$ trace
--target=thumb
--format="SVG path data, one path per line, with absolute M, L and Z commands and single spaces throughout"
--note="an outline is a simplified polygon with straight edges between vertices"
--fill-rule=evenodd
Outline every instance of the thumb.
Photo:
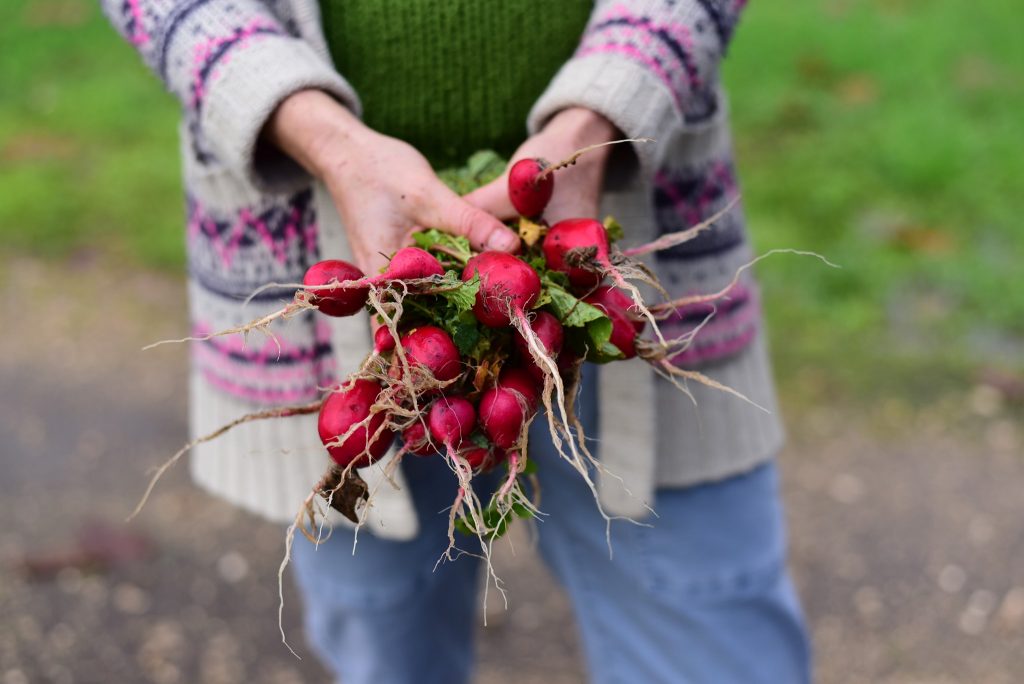
M 508 177 L 506 173 L 489 183 L 463 196 L 464 201 L 503 220 L 515 219 L 518 215 L 509 198 L 507 189 Z
M 452 192 L 447 200 L 438 203 L 430 213 L 437 216 L 425 216 L 423 224 L 436 227 L 450 234 L 467 237 L 474 249 L 479 251 L 490 250 L 509 252 L 516 252 L 521 244 L 517 234 L 488 212 L 472 205 Z

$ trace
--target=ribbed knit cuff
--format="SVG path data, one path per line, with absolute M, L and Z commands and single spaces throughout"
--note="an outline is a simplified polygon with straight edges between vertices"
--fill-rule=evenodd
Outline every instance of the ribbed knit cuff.
M 330 94 L 355 113 L 360 115 L 360 103 L 353 89 L 311 46 L 302 40 L 288 36 L 268 35 L 232 55 L 209 85 L 202 112 L 201 125 L 205 138 L 225 165 L 242 171 L 257 188 L 270 192 L 293 192 L 309 184 L 309 176 L 298 164 L 276 149 L 259 144 L 260 133 L 277 106 L 290 95 L 303 89 L 320 89 Z
M 592 54 L 574 57 L 563 66 L 533 107 L 528 118 L 528 127 L 531 134 L 537 133 L 557 112 L 570 107 L 584 107 L 596 112 L 608 119 L 629 138 L 653 138 L 655 142 L 633 144 L 633 148 L 644 172 L 653 173 L 668 142 L 667 135 L 681 127 L 682 119 L 668 90 L 649 69 L 628 59 L 615 55 Z

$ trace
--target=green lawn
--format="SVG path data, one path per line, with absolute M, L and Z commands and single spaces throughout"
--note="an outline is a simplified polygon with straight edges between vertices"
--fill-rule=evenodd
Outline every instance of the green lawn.
M 1015 0 L 877 0 L 873 2 L 804 0 L 781 3 L 752 2 L 726 63 L 744 192 L 758 248 L 795 247 L 820 251 L 844 266 L 840 273 L 794 257 L 781 257 L 760 267 L 771 312 L 776 352 L 792 370 L 808 359 L 854 382 L 918 381 L 925 386 L 939 374 L 960 364 L 1020 363 L 1024 335 L 1024 224 L 1024 43 L 1019 38 L 1020 3 Z M 887 368 L 904 364 L 922 372 L 885 377 Z
M 747 11 L 726 64 L 744 195 L 758 248 L 787 247 L 816 250 L 844 266 L 839 272 L 798 256 L 777 256 L 760 267 L 771 316 L 775 351 L 785 372 L 821 368 L 842 387 L 919 379 L 923 387 L 937 376 L 991 361 L 1013 364 L 1012 350 L 1024 337 L 1024 288 L 1020 288 L 1024 250 L 1024 229 L 1017 218 L 1024 208 L 1024 42 L 1019 39 L 1020 0 L 797 0 L 783 3 L 758 0 Z M 183 260 L 182 206 L 177 158 L 176 106 L 88 0 L 6 0 L 0 10 L 0 237 L 7 248 L 61 257 L 92 250 L 126 256 L 148 266 L 179 269 Z
M 119 39 L 93 2 L 85 0 L 5 0 L 0 5 L 0 183 L 0 235 L 8 247 L 61 256 L 82 249 L 112 250 L 151 265 L 178 269 L 184 260 L 183 206 L 177 157 L 177 104 L 149 74 L 131 48 Z

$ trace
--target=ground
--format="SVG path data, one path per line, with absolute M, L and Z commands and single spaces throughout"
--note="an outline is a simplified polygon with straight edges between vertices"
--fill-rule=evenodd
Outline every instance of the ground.
M 1019 0 L 801 0 L 785 3 L 750 3 L 723 64 L 745 208 L 758 252 L 777 247 L 817 250 L 843 266 L 840 271 L 784 256 L 759 265 L 791 440 L 781 459 L 792 541 L 792 564 L 815 637 L 819 682 L 1011 682 L 1024 670 L 1023 381 L 1024 288 L 1017 287 L 1024 236 L 1019 178 L 1024 174 L 1024 41 L 1019 40 Z M 139 352 L 144 343 L 185 332 L 182 282 L 171 275 L 183 268 L 182 216 L 176 103 L 88 0 L 7 0 L 0 7 L 0 92 L 16 94 L 0 100 L 0 321 L 0 466 L 0 682 L 288 682 L 325 680 L 311 656 L 297 662 L 277 641 L 275 575 L 283 544 L 281 530 L 239 514 L 190 487 L 182 467 L 171 473 L 137 523 L 120 525 L 143 487 L 146 470 L 180 445 L 185 431 L 184 348 Z M 493 614 L 481 641 L 481 682 L 570 682 L 582 679 L 569 607 L 531 553 L 501 559 L 512 587 L 510 612 Z M 301 645 L 296 596 L 288 589 L 287 631 Z
M 0 262 L 0 317 L 9 325 L 0 340 L 0 466 L 0 559 L 0 683 L 45 682 L 315 682 L 327 678 L 303 642 L 297 595 L 288 584 L 284 626 L 303 658 L 297 661 L 281 644 L 276 621 L 276 571 L 283 549 L 283 530 L 242 514 L 194 489 L 181 466 L 168 475 L 141 516 L 127 527 L 122 521 L 144 486 L 146 470 L 178 447 L 185 433 L 185 347 L 140 352 L 142 344 L 185 331 L 183 284 L 179 279 L 110 265 L 79 254 L 64 266 L 61 285 L 54 285 L 54 263 L 24 257 Z M 781 459 L 791 536 L 792 566 L 815 638 L 817 680 L 825 684 L 939 682 L 1009 683 L 1024 669 L 1024 497 L 1024 463 L 1014 389 L 983 385 L 918 404 L 898 395 L 877 397 L 871 407 L 804 402 L 799 387 L 785 394 L 791 440 Z M 510 610 L 492 610 L 480 641 L 479 683 L 558 684 L 584 680 L 569 604 L 532 552 L 520 543 L 514 556 L 504 547 L 498 564 L 510 585 Z

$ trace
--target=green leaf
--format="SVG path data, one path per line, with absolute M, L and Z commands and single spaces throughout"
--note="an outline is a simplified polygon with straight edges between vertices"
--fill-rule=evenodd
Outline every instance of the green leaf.
M 475 351 L 481 337 L 479 329 L 479 324 L 471 311 L 459 315 L 459 317 L 449 325 L 445 326 L 449 331 L 456 346 L 461 356 L 470 356 Z
M 543 277 L 545 282 L 549 282 L 563 289 L 568 289 L 570 286 L 570 282 L 567 274 L 559 271 L 548 271 L 545 262 L 542 260 L 540 266 L 536 267 L 537 272 L 544 274 Z
M 597 363 L 605 363 L 623 358 L 622 352 L 610 342 L 613 325 L 610 319 L 603 317 L 587 323 L 585 328 L 587 339 L 587 360 Z
M 544 273 L 547 271 L 546 259 L 542 253 L 536 252 L 526 257 L 526 261 L 534 271 L 539 274 Z M 563 275 L 556 272 L 550 272 L 549 276 Z
M 475 303 L 480 284 L 479 276 L 475 275 L 470 281 L 462 281 L 457 271 L 448 271 L 436 288 L 432 288 L 429 292 L 440 296 L 453 306 L 457 313 L 461 314 L 471 310 Z
M 501 175 L 505 169 L 506 163 L 502 157 L 493 151 L 485 150 L 473 154 L 468 160 L 465 166 L 445 169 L 438 172 L 438 177 L 450 188 L 459 195 L 464 195 L 490 182 Z
M 584 327 L 566 328 L 565 345 L 576 354 L 586 355 L 586 360 L 597 363 L 605 363 L 623 358 L 622 353 L 610 341 L 612 329 L 612 322 L 606 316 L 589 322 Z
M 446 249 L 458 258 L 464 262 L 472 256 L 472 252 L 468 238 L 461 236 L 454 236 L 434 228 L 413 233 L 413 238 L 417 246 L 428 251 L 434 250 L 438 246 Z
M 590 321 L 607 318 L 599 309 L 577 298 L 572 294 L 545 277 L 544 291 L 550 299 L 551 308 L 562 324 L 567 327 L 583 327 Z
M 478 187 L 489 183 L 497 178 L 503 173 L 507 163 L 502 157 L 492 150 L 485 150 L 474 153 L 467 162 L 466 169 L 471 180 L 476 183 Z
M 614 242 L 622 239 L 626 235 L 622 226 L 613 216 L 608 216 L 604 219 L 603 224 L 609 241 Z
M 528 508 L 520 502 L 513 503 L 512 511 L 519 517 L 525 519 L 530 519 L 534 517 L 533 511 Z
M 539 309 L 552 303 L 552 299 L 550 294 L 544 289 L 542 289 L 541 292 L 533 306 L 530 308 L 535 309 Z

